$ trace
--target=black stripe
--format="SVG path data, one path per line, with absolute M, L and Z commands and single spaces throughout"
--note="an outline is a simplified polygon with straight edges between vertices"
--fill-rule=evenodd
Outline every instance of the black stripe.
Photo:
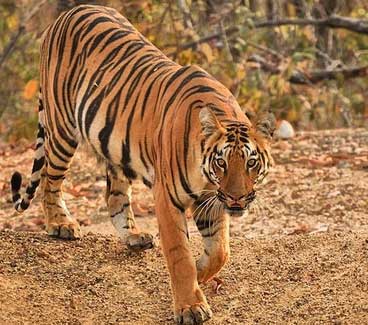
M 152 167 L 153 165 L 154 164 L 152 159 L 150 155 L 149 154 L 148 146 L 147 142 L 147 138 L 145 137 L 144 145 L 144 149 L 146 154 L 146 156 L 148 159 L 151 165 Z
M 90 21 L 87 18 L 97 13 L 98 13 L 98 11 L 94 11 L 88 10 L 87 13 L 86 13 L 82 15 L 76 20 L 72 29 L 71 30 L 71 34 L 73 34 L 75 30 L 78 26 L 80 24 L 83 22 Z M 78 13 L 80 11 L 87 9 L 82 7 L 80 10 L 77 10 L 73 12 L 74 15 Z
M 175 200 L 170 191 L 168 188 L 168 187 L 166 184 L 168 195 L 169 193 L 169 197 L 171 202 L 180 212 L 184 213 L 185 209 Z
M 87 53 L 87 56 L 90 56 L 92 53 L 100 44 L 107 35 L 113 31 L 117 29 L 114 28 L 110 28 L 97 35 L 94 39 Z M 73 51 L 72 53 L 74 53 Z
M 81 41 L 83 41 L 83 40 L 94 28 L 100 24 L 108 22 L 112 22 L 111 18 L 105 16 L 101 16 L 89 21 L 89 24 L 87 28 L 85 29 L 84 30 L 82 35 L 81 36 Z
M 153 184 L 148 180 L 144 177 L 142 177 L 142 180 L 145 185 L 149 188 L 153 188 L 152 187 Z
M 84 127 L 82 124 L 82 113 L 85 106 L 84 106 L 88 98 L 87 94 L 84 96 L 81 104 L 79 108 L 78 117 L 78 121 L 80 128 L 85 130 L 85 133 L 88 139 L 90 129 L 93 121 L 97 113 L 101 106 L 101 104 L 105 96 L 104 88 L 93 100 L 87 110 L 84 123 Z
M 37 188 L 40 183 L 40 179 L 39 179 L 35 181 L 31 181 L 30 185 L 28 186 L 26 190 L 26 194 L 30 195 L 34 194 Z
M 48 161 L 48 166 L 52 167 L 54 169 L 59 171 L 63 171 L 65 172 L 68 168 L 54 164 L 50 158 Z
M 71 157 L 70 157 L 68 153 L 67 158 L 63 158 L 65 157 L 61 155 L 55 146 L 57 142 L 52 139 L 51 138 L 49 142 L 48 140 L 48 143 L 50 147 L 52 154 L 58 158 L 58 159 L 67 164 L 68 163 L 69 163 Z M 70 154 L 72 155 L 71 152 Z
M 192 198 L 196 200 L 198 199 L 198 196 L 192 193 L 192 190 L 189 185 L 186 178 L 185 178 L 181 167 L 179 163 L 178 150 L 176 153 L 177 167 L 179 174 L 181 185 L 188 195 Z
M 156 83 L 159 78 L 163 76 L 162 75 L 161 73 L 158 73 L 156 77 L 152 80 L 145 93 L 143 103 L 141 109 L 141 114 L 140 116 L 142 121 L 144 116 L 144 115 L 147 105 L 148 100 L 152 90 L 153 86 L 156 86 Z M 154 72 L 158 71 L 158 69 L 166 65 L 167 63 L 167 61 L 162 61 L 155 65 L 154 65 L 149 73 L 150 74 Z
M 149 169 L 149 167 L 144 156 L 142 148 L 142 144 L 139 140 L 139 145 L 140 159 L 142 162 L 147 172 Z
M 29 206 L 30 204 L 27 200 L 27 202 L 23 200 L 22 200 L 20 204 L 20 208 L 23 210 L 26 210 Z
M 54 181 L 59 180 L 66 178 L 65 177 L 65 175 L 53 175 L 47 174 L 47 178 L 50 180 L 56 180 Z
M 99 52 L 103 52 L 106 48 L 108 46 L 112 43 L 118 40 L 122 40 L 125 36 L 132 34 L 130 31 L 127 31 L 117 30 L 109 37 L 101 48 Z M 123 44 L 119 44 L 119 47 L 122 47 L 127 43 L 132 41 L 130 39 L 129 41 Z
M 20 173 L 18 172 L 14 172 L 11 178 L 11 188 L 12 192 L 18 192 L 20 190 L 22 182 L 22 177 Z
M 126 204 L 123 204 L 121 209 L 117 212 L 111 215 L 110 217 L 113 218 L 117 216 L 118 214 L 123 213 L 126 208 L 130 206 L 130 204 L 128 203 L 124 203 Z
M 200 232 L 206 229 L 210 228 L 211 225 L 210 220 L 209 218 L 196 218 L 195 222 L 196 222 L 197 227 Z
M 42 169 L 43 165 L 44 167 L 45 158 L 43 155 L 42 157 L 38 159 L 34 159 L 32 171 L 32 174 Z
M 22 196 L 18 193 L 17 193 L 13 195 L 12 198 L 12 202 L 14 203 L 18 201 L 21 197 Z

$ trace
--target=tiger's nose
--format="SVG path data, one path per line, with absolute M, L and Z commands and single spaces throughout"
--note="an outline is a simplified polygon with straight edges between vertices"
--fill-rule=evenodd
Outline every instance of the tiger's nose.
M 245 201 L 246 203 L 245 197 L 247 196 L 242 195 L 238 196 L 234 195 L 228 195 L 227 200 L 227 205 L 231 208 L 244 208 L 245 206 Z
M 227 202 L 228 206 L 232 208 L 243 208 L 254 200 L 256 195 L 255 191 L 252 191 L 246 195 L 242 195 L 238 196 L 234 195 L 228 195 Z

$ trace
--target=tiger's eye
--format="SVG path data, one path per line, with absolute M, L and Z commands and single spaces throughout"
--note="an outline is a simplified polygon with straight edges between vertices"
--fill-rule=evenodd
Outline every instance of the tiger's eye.
M 226 166 L 226 162 L 221 158 L 220 158 L 216 160 L 216 164 L 221 168 L 225 168 Z
M 248 159 L 247 165 L 250 169 L 251 168 L 255 166 L 257 162 L 255 158 L 254 160 L 253 158 L 249 160 Z

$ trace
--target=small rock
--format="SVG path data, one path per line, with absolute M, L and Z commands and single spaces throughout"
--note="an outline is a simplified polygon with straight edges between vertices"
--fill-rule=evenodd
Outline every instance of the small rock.
M 337 165 L 337 168 L 343 169 L 344 168 L 350 168 L 352 167 L 351 163 L 347 162 L 349 161 L 345 161 L 341 160 L 343 161 L 339 161 Z
M 335 191 L 330 192 L 327 194 L 327 198 L 332 198 L 337 197 L 341 195 L 341 192 L 339 190 L 335 190 Z
M 293 127 L 289 122 L 285 120 L 281 120 L 279 123 L 277 128 L 274 134 L 276 138 L 287 139 L 293 138 L 295 136 L 295 132 Z

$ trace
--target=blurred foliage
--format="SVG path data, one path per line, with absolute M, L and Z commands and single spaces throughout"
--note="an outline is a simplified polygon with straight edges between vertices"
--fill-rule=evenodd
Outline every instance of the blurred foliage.
M 33 137 L 37 121 L 37 103 L 39 47 L 39 39 L 45 27 L 54 20 L 61 11 L 82 3 L 95 3 L 114 7 L 124 15 L 152 42 L 166 54 L 181 64 L 197 64 L 213 75 L 232 91 L 242 107 L 254 111 L 270 109 L 280 118 L 287 119 L 300 129 L 308 129 L 366 125 L 368 117 L 367 94 L 367 78 L 327 80 L 317 84 L 301 85 L 291 84 L 288 80 L 294 70 L 311 71 L 322 67 L 326 68 L 362 66 L 368 64 L 368 35 L 354 33 L 344 29 L 322 30 L 312 26 L 300 27 L 291 25 L 272 28 L 254 28 L 254 20 L 265 18 L 269 19 L 301 17 L 317 17 L 315 11 L 322 15 L 336 14 L 347 17 L 368 19 L 368 3 L 363 0 L 340 1 L 334 0 L 304 1 L 296 0 L 261 1 L 219 0 L 188 0 L 168 1 L 146 0 L 100 0 L 94 1 L 48 0 L 31 19 L 26 20 L 26 14 L 40 1 L 32 0 L 0 0 L 0 58 L 19 31 L 21 32 L 9 54 L 0 65 L 0 135 L 11 141 L 21 137 Z M 274 74 L 267 71 L 257 62 L 248 59 L 258 54 L 280 71 Z M 219 36 L 189 47 L 184 45 L 200 40 L 213 33 Z M 226 35 L 223 31 L 234 26 L 239 27 L 237 32 Z

